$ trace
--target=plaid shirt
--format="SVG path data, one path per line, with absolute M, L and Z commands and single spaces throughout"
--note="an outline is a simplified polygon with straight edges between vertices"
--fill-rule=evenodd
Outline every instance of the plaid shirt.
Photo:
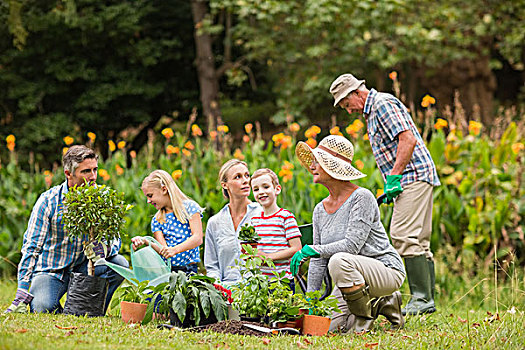
M 410 130 L 413 134 L 417 141 L 412 156 L 403 173 L 401 183 L 403 186 L 418 181 L 423 181 L 435 186 L 440 185 L 435 166 L 430 154 L 407 109 L 398 99 L 390 94 L 378 92 L 372 88 L 366 100 L 363 112 L 367 121 L 367 129 L 370 142 L 376 162 L 384 178 L 392 172 L 396 158 L 398 145 L 399 141 L 397 137 L 402 131 Z
M 21 252 L 22 256 L 18 269 L 18 289 L 29 290 L 33 276 L 40 274 L 48 274 L 63 280 L 66 273 L 70 272 L 74 267 L 83 262 L 85 258 L 83 251 L 82 240 L 75 237 L 70 237 L 64 230 L 62 219 L 64 194 L 68 191 L 67 181 L 48 190 L 41 195 L 34 206 L 29 220 L 28 227 L 24 235 L 23 244 Z M 120 248 L 121 243 L 120 239 L 113 240 L 110 256 L 116 255 Z

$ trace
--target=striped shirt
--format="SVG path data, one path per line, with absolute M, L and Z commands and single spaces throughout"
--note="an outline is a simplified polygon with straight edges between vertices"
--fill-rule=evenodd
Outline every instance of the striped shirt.
M 33 208 L 23 240 L 21 252 L 22 256 L 18 268 L 18 289 L 29 290 L 33 276 L 40 274 L 46 274 L 51 275 L 61 280 L 76 266 L 84 261 L 85 257 L 83 251 L 82 240 L 67 234 L 62 223 L 64 194 L 68 192 L 67 181 L 56 186 L 41 194 Z M 116 255 L 120 248 L 121 242 L 119 238 L 113 241 L 110 256 Z
M 370 142 L 376 162 L 384 178 L 391 173 L 396 159 L 398 143 L 398 135 L 402 132 L 409 130 L 412 132 L 417 142 L 411 158 L 404 171 L 401 183 L 403 186 L 418 181 L 423 181 L 438 187 L 440 183 L 435 166 L 430 154 L 407 109 L 397 98 L 390 94 L 377 92 L 375 89 L 371 89 L 365 103 L 363 113 L 367 120 L 367 129 Z
M 274 214 L 270 216 L 264 216 L 263 210 L 257 215 L 253 217 L 251 221 L 257 233 L 261 238 L 257 245 L 257 249 L 267 254 L 274 253 L 289 247 L 288 241 L 291 239 L 301 237 L 297 222 L 294 216 L 290 211 L 281 208 Z M 290 271 L 290 259 L 285 260 L 274 260 L 275 269 L 262 265 L 261 270 L 264 275 L 270 276 L 274 276 L 273 271 L 280 273 L 285 270 L 287 278 L 292 279 L 293 277 Z

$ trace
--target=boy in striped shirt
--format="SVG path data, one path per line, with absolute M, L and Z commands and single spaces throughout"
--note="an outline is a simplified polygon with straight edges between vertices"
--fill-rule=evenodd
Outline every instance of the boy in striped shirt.
M 285 277 L 290 280 L 290 288 L 294 291 L 294 282 L 290 270 L 290 258 L 303 247 L 300 239 L 301 235 L 294 215 L 289 211 L 278 206 L 276 200 L 281 191 L 281 187 L 277 176 L 271 169 L 263 168 L 255 171 L 251 178 L 250 183 L 255 199 L 263 208 L 259 214 L 252 217 L 251 221 L 257 233 L 261 238 L 257 247 L 259 254 L 268 258 L 272 259 L 275 265 L 275 269 L 265 266 L 261 267 L 261 271 L 268 276 L 273 276 L 273 271 L 280 273 L 285 270 Z

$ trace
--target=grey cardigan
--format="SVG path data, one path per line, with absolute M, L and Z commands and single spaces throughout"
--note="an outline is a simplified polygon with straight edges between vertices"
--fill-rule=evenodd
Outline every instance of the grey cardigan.
M 322 202 L 317 204 L 313 213 L 313 243 L 312 248 L 320 254 L 320 258 L 311 258 L 308 274 L 308 291 L 321 289 L 322 281 L 330 257 L 339 252 L 345 252 L 356 255 L 362 255 L 379 260 L 386 266 L 397 270 L 405 274 L 403 263 L 399 255 L 390 242 L 380 218 L 380 213 L 374 196 L 369 190 L 360 187 L 354 191 L 344 203 L 332 214 L 327 213 Z

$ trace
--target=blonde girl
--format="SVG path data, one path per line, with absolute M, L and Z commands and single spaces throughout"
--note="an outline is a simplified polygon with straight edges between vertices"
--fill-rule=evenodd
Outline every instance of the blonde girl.
M 201 220 L 203 209 L 194 201 L 190 199 L 180 190 L 171 176 L 165 170 L 155 170 L 143 180 L 141 188 L 149 203 L 154 206 L 157 211 L 151 222 L 151 228 L 154 238 L 160 243 L 162 247 L 153 246 L 163 257 L 171 259 L 172 271 L 183 271 L 187 273 L 197 273 L 197 264 L 200 260 L 199 247 L 203 241 L 203 233 Z M 148 242 L 140 237 L 134 237 L 132 241 L 135 248 Z

